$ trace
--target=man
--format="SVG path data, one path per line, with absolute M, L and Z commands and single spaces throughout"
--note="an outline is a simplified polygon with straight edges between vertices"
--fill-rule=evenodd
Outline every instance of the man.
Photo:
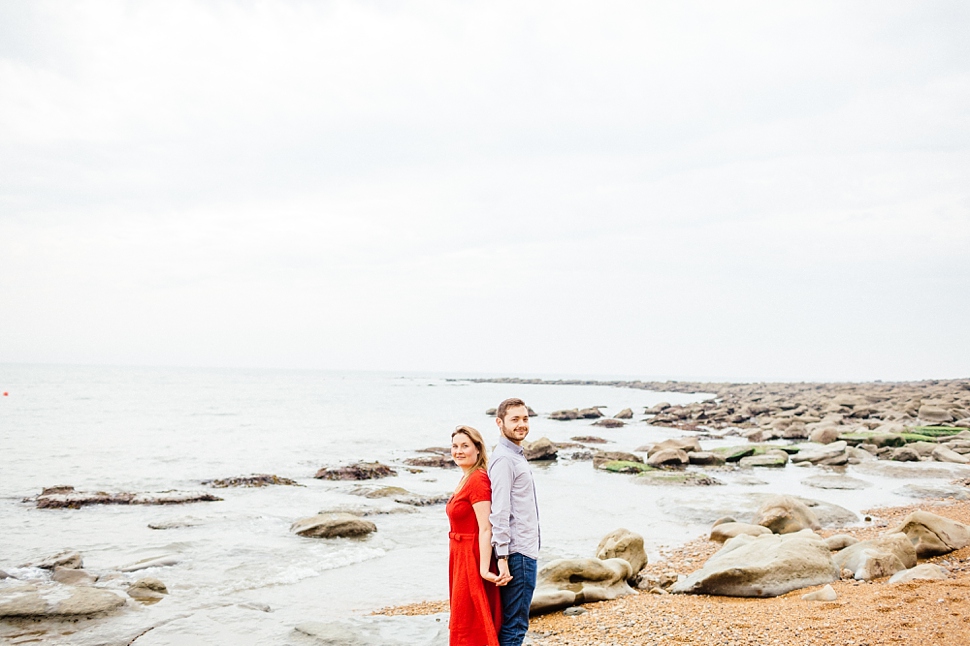
M 500 588 L 503 619 L 498 637 L 500 646 L 521 646 L 529 626 L 529 609 L 536 584 L 537 562 L 540 545 L 538 510 L 533 477 L 521 445 L 529 430 L 529 409 L 521 399 L 512 398 L 502 402 L 497 410 L 496 422 L 501 434 L 489 462 L 488 471 L 492 489 L 491 514 L 493 552 L 498 560 L 499 576 L 506 578 L 511 574 L 511 580 Z

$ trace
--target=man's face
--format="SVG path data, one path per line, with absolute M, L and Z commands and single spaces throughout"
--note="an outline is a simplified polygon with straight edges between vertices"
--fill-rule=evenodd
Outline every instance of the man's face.
M 519 445 L 529 433 L 529 421 L 528 408 L 523 405 L 508 408 L 504 418 L 496 418 L 497 424 L 502 434 L 513 443 Z

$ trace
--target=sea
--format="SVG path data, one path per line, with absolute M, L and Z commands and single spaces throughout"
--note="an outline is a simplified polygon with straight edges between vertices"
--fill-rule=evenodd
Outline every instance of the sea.
M 683 403 L 703 400 L 714 395 L 657 392 L 593 385 L 518 385 L 468 382 L 469 374 L 362 373 L 325 371 L 0 365 L 0 556 L 0 569 L 24 580 L 42 580 L 47 573 L 29 565 L 63 550 L 79 550 L 87 567 L 119 591 L 142 575 L 162 580 L 170 592 L 162 602 L 147 607 L 135 604 L 119 613 L 43 639 L 43 643 L 102 644 L 140 633 L 137 646 L 211 644 L 299 644 L 297 625 L 353 618 L 364 623 L 371 612 L 387 606 L 447 599 L 448 523 L 443 505 L 416 507 L 358 496 L 361 483 L 314 479 L 317 470 L 364 460 L 390 464 L 399 474 L 375 482 L 426 495 L 449 495 L 461 477 L 457 469 L 409 470 L 402 461 L 426 447 L 449 446 L 451 430 L 462 423 L 478 428 L 491 446 L 499 434 L 486 410 L 513 396 L 523 398 L 536 412 L 529 438 L 563 442 L 584 434 L 609 439 L 604 449 L 626 451 L 686 433 L 645 424 L 643 410 L 660 402 Z M 892 477 L 869 473 L 860 476 L 872 485 L 860 491 L 814 489 L 801 483 L 816 467 L 712 472 L 724 485 L 704 487 L 644 486 L 633 476 L 595 470 L 589 460 L 561 460 L 533 465 L 540 506 L 543 543 L 539 565 L 557 558 L 593 557 L 601 537 L 620 526 L 642 534 L 651 562 L 663 558 L 663 551 L 706 534 L 713 518 L 729 512 L 751 493 L 790 493 L 837 504 L 857 513 L 875 506 L 912 503 Z M 53 485 L 73 485 L 77 491 L 135 492 L 210 491 L 223 501 L 164 506 L 92 506 L 79 509 L 37 509 L 28 499 Z M 324 511 L 349 508 L 369 511 L 378 531 L 363 539 L 306 539 L 289 532 L 292 522 Z M 624 428 L 592 427 L 590 420 L 553 421 L 547 415 L 557 409 L 600 406 L 608 417 L 627 407 L 637 414 Z M 300 486 L 212 489 L 204 481 L 261 473 L 296 479 Z M 134 562 L 159 556 L 174 564 L 131 573 L 111 574 Z M 701 439 L 704 449 L 745 442 L 735 437 Z

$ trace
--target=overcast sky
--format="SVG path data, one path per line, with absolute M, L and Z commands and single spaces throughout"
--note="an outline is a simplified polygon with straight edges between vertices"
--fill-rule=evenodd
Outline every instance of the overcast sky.
M 0 362 L 253 367 L 745 379 L 910 379 L 970 376 L 970 5 L 964 2 L 494 2 L 54 2 L 11 0 L 0 3 Z

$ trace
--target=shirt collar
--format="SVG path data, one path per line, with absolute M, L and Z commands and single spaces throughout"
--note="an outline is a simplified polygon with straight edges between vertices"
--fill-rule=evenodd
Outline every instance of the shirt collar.
M 516 452 L 521 455 L 524 455 L 524 450 L 521 446 L 516 444 L 511 441 L 506 437 L 500 434 L 499 443 L 507 448 L 512 450 Z

